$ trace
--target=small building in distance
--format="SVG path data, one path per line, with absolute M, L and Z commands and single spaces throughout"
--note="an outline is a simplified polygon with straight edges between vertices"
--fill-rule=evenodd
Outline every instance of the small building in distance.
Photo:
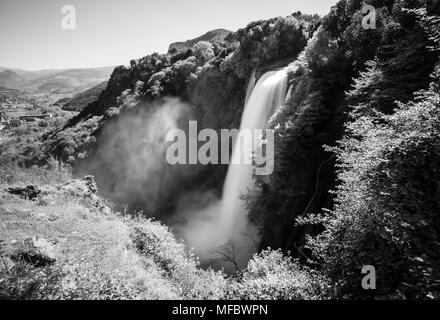
M 22 115 L 18 117 L 18 119 L 24 121 L 28 122 L 32 122 L 38 119 L 43 120 L 49 120 L 52 118 L 52 114 L 48 113 L 49 114 L 33 115 Z

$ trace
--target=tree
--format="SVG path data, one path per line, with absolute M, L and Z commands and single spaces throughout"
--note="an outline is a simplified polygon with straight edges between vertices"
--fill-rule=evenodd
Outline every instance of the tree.
M 203 64 L 211 59 L 215 56 L 214 51 L 214 47 L 211 42 L 204 41 L 200 41 L 195 44 L 193 48 L 194 54 L 195 57 Z

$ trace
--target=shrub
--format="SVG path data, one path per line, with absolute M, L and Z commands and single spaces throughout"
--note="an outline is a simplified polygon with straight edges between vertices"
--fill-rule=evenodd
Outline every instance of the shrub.
M 268 249 L 256 254 L 248 264 L 247 268 L 242 272 L 238 280 L 231 283 L 231 288 L 229 292 L 229 297 L 234 299 L 249 300 L 284 300 L 315 299 L 323 298 L 326 287 L 326 282 L 324 278 L 304 267 L 301 267 L 298 262 L 293 260 L 289 257 L 283 255 L 281 251 Z
M 212 270 L 203 270 L 198 268 L 199 262 L 192 252 L 187 250 L 185 246 L 182 242 L 178 242 L 175 237 L 166 226 L 154 221 L 138 218 L 133 227 L 132 238 L 135 246 L 139 253 L 145 257 L 154 261 L 163 271 L 165 276 L 171 280 L 180 296 L 185 299 L 221 299 L 225 293 L 226 280 L 221 272 L 215 272 Z

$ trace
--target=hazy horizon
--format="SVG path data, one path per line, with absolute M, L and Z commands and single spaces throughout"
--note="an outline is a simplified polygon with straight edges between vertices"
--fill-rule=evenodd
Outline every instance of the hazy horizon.
M 1 0 L 0 5 L 0 40 L 4 49 L 0 52 L 0 67 L 25 70 L 95 68 L 122 65 L 128 65 L 131 59 L 137 59 L 154 52 L 165 53 L 170 43 L 192 39 L 214 29 L 226 29 L 235 31 L 246 26 L 249 22 L 279 16 L 286 16 L 297 11 L 312 14 L 326 15 L 336 0 L 318 0 L 314 1 L 294 0 L 276 0 L 269 2 L 247 0 L 233 1 L 193 0 L 189 3 L 176 0 L 164 0 L 159 2 L 136 0 L 118 1 L 92 0 L 41 0 L 37 1 L 17 0 Z M 73 5 L 76 10 L 76 30 L 64 30 L 61 26 L 61 21 L 64 15 L 61 10 L 64 5 Z

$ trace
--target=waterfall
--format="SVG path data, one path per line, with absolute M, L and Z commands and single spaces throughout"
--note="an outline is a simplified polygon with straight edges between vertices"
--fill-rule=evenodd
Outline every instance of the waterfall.
M 253 187 L 253 166 L 249 164 L 244 164 L 243 160 L 252 158 L 254 147 L 253 139 L 245 139 L 243 144 L 236 140 L 223 189 L 222 199 L 214 202 L 200 210 L 183 214 L 185 222 L 183 226 L 178 228 L 180 233 L 189 245 L 195 247 L 196 253 L 203 263 L 210 264 L 218 258 L 218 253 L 226 250 L 229 257 L 232 255 L 239 268 L 244 268 L 257 249 L 257 233 L 252 225 L 248 222 L 247 213 L 241 196 Z M 245 106 L 241 120 L 240 131 L 246 129 L 266 129 L 269 120 L 275 109 L 284 103 L 287 89 L 287 73 L 285 69 L 265 73 L 255 85 L 255 71 L 251 75 L 247 90 Z M 226 271 L 235 271 L 227 264 L 222 264 Z
M 255 85 L 256 81 L 256 68 L 254 68 L 251 73 L 248 84 L 246 92 L 245 103 L 245 107 L 249 99 Z
M 247 218 L 246 211 L 243 205 L 243 201 L 240 197 L 253 187 L 252 175 L 254 166 L 241 163 L 237 164 L 245 151 L 250 153 L 243 155 L 249 159 L 252 157 L 254 145 L 248 146 L 242 146 L 237 139 L 233 152 L 232 157 L 223 189 L 223 195 L 220 207 L 218 229 L 225 233 L 221 238 L 236 242 L 241 249 L 242 253 L 238 256 L 239 264 L 245 265 L 256 249 L 249 250 L 248 246 L 255 246 L 252 242 L 252 231 Z M 247 95 L 248 97 L 241 120 L 240 131 L 244 129 L 266 129 L 269 119 L 277 107 L 284 103 L 287 87 L 287 72 L 283 69 L 265 73 L 259 80 L 253 89 L 249 85 Z M 249 140 L 245 140 L 245 143 L 253 143 Z M 253 73 L 250 82 L 255 75 Z

